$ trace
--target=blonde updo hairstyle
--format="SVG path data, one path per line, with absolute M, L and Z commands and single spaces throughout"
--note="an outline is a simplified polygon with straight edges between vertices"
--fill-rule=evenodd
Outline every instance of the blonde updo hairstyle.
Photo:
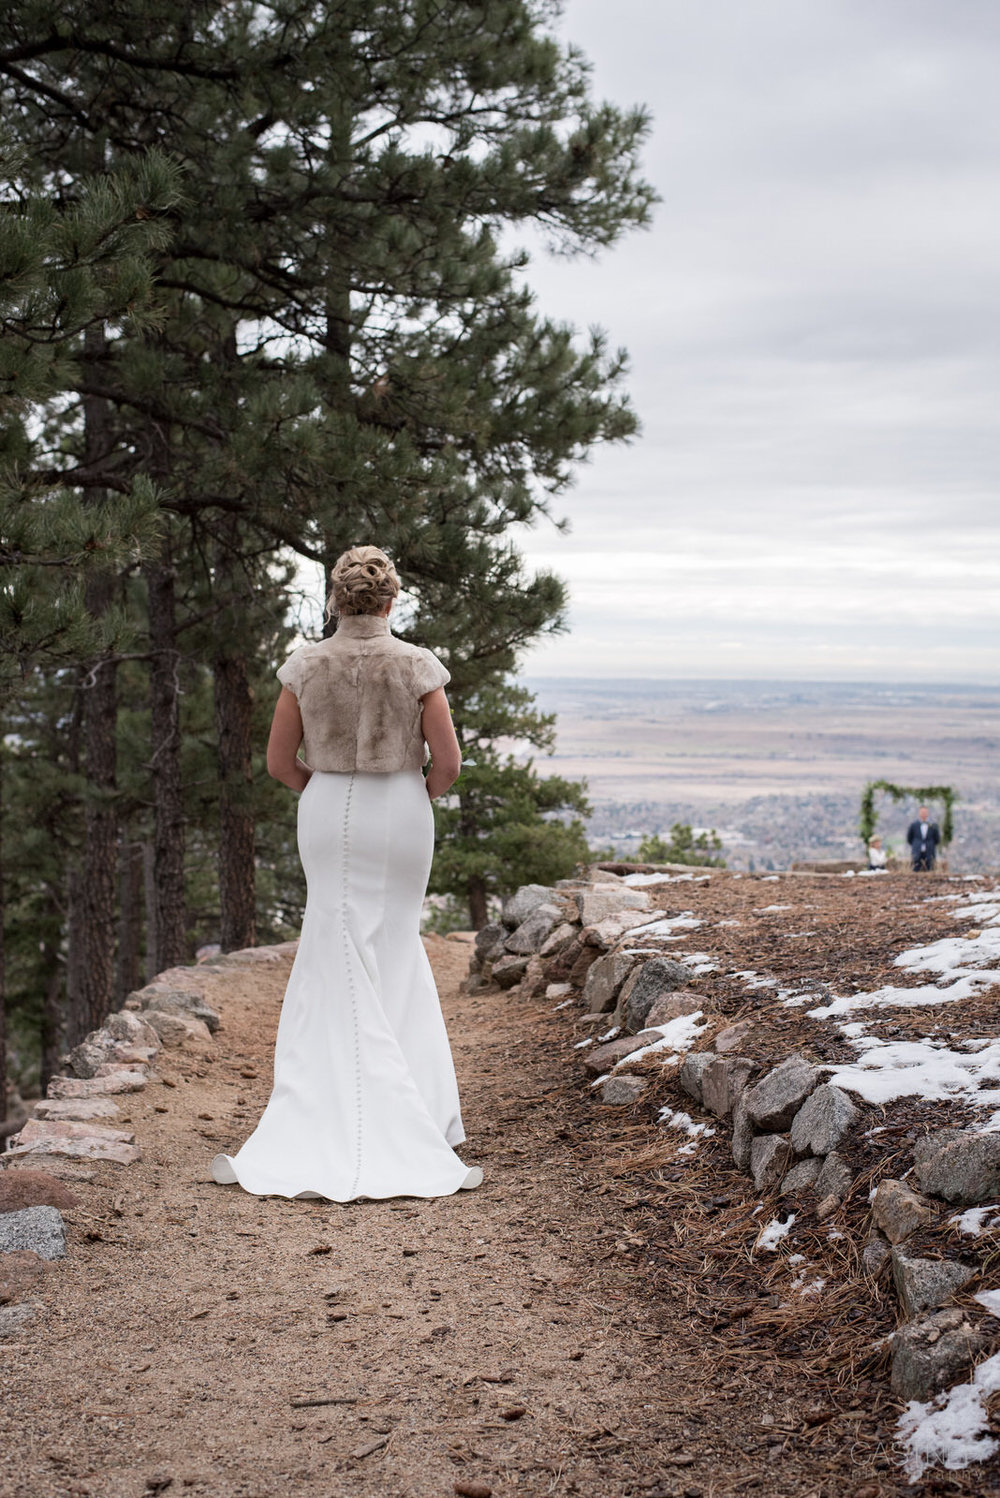
M 381 549 L 372 545 L 353 547 L 343 553 L 336 562 L 331 574 L 331 592 L 327 604 L 327 616 L 374 615 L 380 614 L 388 603 L 396 597 L 400 590 L 400 581 L 393 563 Z

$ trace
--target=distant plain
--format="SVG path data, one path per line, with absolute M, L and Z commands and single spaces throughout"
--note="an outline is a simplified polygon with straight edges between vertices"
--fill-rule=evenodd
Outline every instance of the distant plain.
M 592 841 L 603 841 L 625 854 L 643 832 L 666 831 L 675 820 L 720 830 L 730 867 L 785 867 L 796 859 L 849 857 L 861 852 L 857 831 L 860 798 L 866 781 L 881 778 L 902 786 L 951 784 L 958 794 L 955 839 L 948 854 L 952 870 L 975 871 L 1000 867 L 1000 688 L 991 686 L 817 683 L 777 681 L 528 679 L 542 710 L 558 714 L 557 748 L 544 769 L 587 781 L 594 814 L 589 825 Z M 880 799 L 880 827 L 892 850 L 899 851 L 914 802 L 896 805 L 886 797 Z

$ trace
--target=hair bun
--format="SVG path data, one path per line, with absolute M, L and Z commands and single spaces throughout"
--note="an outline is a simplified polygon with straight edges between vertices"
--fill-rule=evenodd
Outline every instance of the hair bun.
M 381 613 L 388 602 L 397 596 L 400 590 L 400 581 L 392 561 L 380 548 L 370 545 L 351 548 L 338 557 L 331 574 L 332 589 L 327 607 L 330 614 L 349 615 Z

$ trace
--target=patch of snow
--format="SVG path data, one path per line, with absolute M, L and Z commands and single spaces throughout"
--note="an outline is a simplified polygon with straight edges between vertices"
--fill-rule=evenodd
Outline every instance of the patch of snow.
M 660 1110 L 656 1121 L 663 1127 L 679 1130 L 692 1138 L 713 1136 L 716 1132 L 715 1128 L 706 1123 L 695 1123 L 687 1112 L 675 1111 L 668 1106 L 664 1106 Z
M 789 1266 L 806 1263 L 806 1258 L 804 1254 L 796 1253 L 788 1256 L 787 1261 Z
M 702 883 L 710 881 L 711 875 L 694 876 L 690 873 L 671 874 L 661 873 L 655 873 L 645 874 L 639 872 L 624 876 L 622 883 L 628 886 L 639 887 L 646 885 L 686 882 L 693 882 Z
M 930 983 L 910 988 L 902 988 L 889 985 L 870 992 L 861 991 L 832 999 L 829 1004 L 807 1011 L 810 1018 L 823 1019 L 842 1016 L 860 1009 L 924 1007 L 964 1000 L 975 996 L 994 981 L 993 976 L 972 973 L 962 975 L 954 982 L 942 987 Z
M 965 1050 L 950 1050 L 944 1043 L 931 1040 L 909 1041 L 885 1041 L 867 1035 L 853 1043 L 863 1052 L 857 1062 L 832 1068 L 828 1081 L 846 1090 L 853 1091 L 872 1103 L 885 1103 L 907 1096 L 918 1096 L 930 1101 L 963 1096 L 980 1105 L 1000 1108 L 1000 1085 L 989 1087 L 989 1083 L 1000 1084 L 1000 1041 L 972 1040 L 964 1042 Z M 1000 1127 L 999 1113 L 986 1127 Z
M 942 976 L 947 975 L 978 977 L 981 982 L 1000 980 L 1000 968 L 990 968 L 989 964 L 1000 961 L 1000 927 L 986 926 L 978 937 L 946 937 L 922 947 L 908 949 L 894 958 L 894 965 L 916 972 L 935 972 Z
M 979 1236 L 986 1227 L 993 1226 L 995 1221 L 1000 1221 L 1000 1215 L 995 1216 L 989 1223 L 985 1220 L 992 1214 L 1000 1214 L 1000 1204 L 973 1207 L 948 1219 L 949 1225 L 954 1225 L 961 1234 L 968 1236 Z M 987 1294 L 1000 1295 L 1000 1292 L 986 1292 Z
M 632 1064 L 640 1058 L 650 1054 L 666 1050 L 678 1053 L 666 1057 L 663 1064 L 667 1066 L 678 1062 L 683 1054 L 688 1051 L 696 1038 L 708 1028 L 708 1021 L 698 1024 L 703 1014 L 700 1010 L 691 1014 L 681 1015 L 661 1026 L 648 1027 L 659 1032 L 661 1038 L 633 1052 L 617 1065 Z
M 653 922 L 627 931 L 625 936 L 670 936 L 678 931 L 697 928 L 703 925 L 704 921 L 694 916 L 693 912 L 687 911 L 677 916 L 658 919 Z
M 841 1230 L 831 1227 L 827 1234 L 828 1241 L 833 1241 L 843 1239 L 845 1235 Z
M 620 1026 L 614 1026 L 603 1035 L 597 1038 L 601 1044 L 617 1037 L 620 1032 Z
M 989 924 L 1000 918 L 1000 904 L 980 904 L 970 908 L 965 908 L 952 912 L 952 919 L 966 921 L 975 921 Z
M 718 966 L 712 959 L 710 954 L 702 952 L 681 954 L 680 961 L 691 968 L 695 975 L 711 972 L 718 971 Z
M 806 1283 L 806 1275 L 807 1271 L 803 1270 L 792 1283 L 790 1287 L 793 1291 L 798 1291 L 803 1298 L 819 1294 L 826 1282 L 825 1278 L 818 1277 Z
M 581 1049 L 592 1045 L 596 1042 L 593 1037 L 588 1037 L 574 1044 L 574 1049 Z
M 763 913 L 780 912 L 796 908 L 791 904 L 772 904 L 768 906 L 759 908 L 755 913 Z
M 554 1006 L 554 1012 L 556 1012 L 570 1006 L 576 1001 L 571 997 Z
M 738 927 L 742 924 L 739 920 L 733 919 L 729 919 L 725 920 L 721 920 L 715 923 L 717 927 Z
M 595 1088 L 610 1078 L 610 1072 L 597 1077 L 591 1084 L 591 1088 Z
M 779 882 L 779 876 L 777 875 L 762 876 L 761 882 Z
M 985 1402 L 988 1397 L 1000 1390 L 1000 1353 L 980 1363 L 969 1381 L 952 1387 L 929 1402 L 911 1401 L 898 1421 L 899 1440 L 905 1449 L 903 1468 L 911 1484 L 916 1483 L 930 1465 L 939 1464 L 948 1470 L 958 1470 L 976 1462 L 984 1461 L 996 1452 L 1000 1443 L 988 1434 L 988 1419 Z
M 790 1213 L 785 1223 L 774 1217 L 761 1232 L 754 1246 L 763 1252 L 775 1252 L 779 1244 L 789 1233 L 796 1219 L 796 1214 Z
M 987 1290 L 976 1294 L 973 1298 L 979 1303 L 993 1316 L 1000 1318 L 1000 1290 Z
M 745 986 L 751 989 L 756 989 L 770 987 L 777 987 L 777 980 L 772 977 L 762 977 L 753 970 L 742 970 L 734 972 L 734 976 L 743 979 Z
M 842 873 L 841 877 L 846 878 L 852 878 L 856 877 L 856 870 L 849 870 Z

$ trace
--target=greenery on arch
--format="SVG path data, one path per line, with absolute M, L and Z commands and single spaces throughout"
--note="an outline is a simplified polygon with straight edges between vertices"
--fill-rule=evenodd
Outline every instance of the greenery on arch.
M 866 846 L 875 832 L 877 821 L 875 805 L 876 794 L 880 792 L 889 795 L 895 803 L 911 798 L 921 803 L 942 802 L 945 808 L 941 828 L 941 845 L 948 845 L 952 839 L 954 830 L 953 809 L 957 796 L 953 787 L 946 785 L 918 786 L 901 786 L 882 779 L 867 782 L 861 800 L 859 833 Z

